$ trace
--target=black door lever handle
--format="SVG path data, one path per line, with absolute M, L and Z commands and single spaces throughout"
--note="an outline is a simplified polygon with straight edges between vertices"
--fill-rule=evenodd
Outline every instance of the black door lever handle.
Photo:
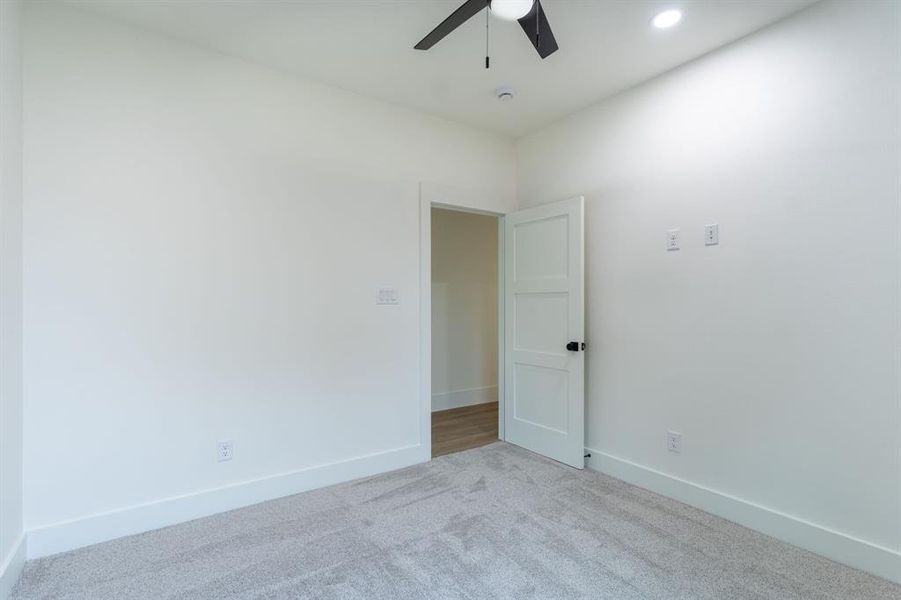
M 566 344 L 566 350 L 574 352 L 578 352 L 580 349 L 584 351 L 587 345 L 583 342 L 581 344 L 578 342 L 572 341 Z

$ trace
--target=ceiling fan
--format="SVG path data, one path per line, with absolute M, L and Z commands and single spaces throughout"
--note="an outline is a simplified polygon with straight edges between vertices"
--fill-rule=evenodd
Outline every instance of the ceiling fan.
M 423 50 L 429 49 L 465 22 L 486 8 L 497 17 L 507 20 L 516 20 L 532 43 L 542 60 L 559 49 L 543 9 L 539 0 L 468 0 L 419 42 L 414 49 Z M 489 65 L 489 60 L 486 55 L 486 69 Z

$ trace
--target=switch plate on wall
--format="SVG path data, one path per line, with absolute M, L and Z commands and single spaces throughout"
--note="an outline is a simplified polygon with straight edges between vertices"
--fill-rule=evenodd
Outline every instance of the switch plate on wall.
M 718 232 L 718 224 L 709 224 L 705 226 L 705 245 L 709 246 L 713 245 L 717 245 L 719 243 Z
M 680 250 L 680 229 L 672 229 L 667 231 L 667 245 L 666 247 L 667 251 Z
M 395 305 L 399 304 L 399 297 L 397 288 L 387 287 L 380 287 L 377 291 L 376 305 Z

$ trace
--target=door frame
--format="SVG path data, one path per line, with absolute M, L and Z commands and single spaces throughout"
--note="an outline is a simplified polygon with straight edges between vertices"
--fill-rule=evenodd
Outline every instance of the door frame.
M 432 362 L 431 346 L 432 342 L 431 253 L 431 212 L 433 207 L 460 212 L 492 216 L 497 218 L 498 226 L 498 287 L 497 291 L 498 313 L 498 438 L 504 441 L 504 314 L 505 308 L 504 297 L 504 247 L 505 217 L 504 213 L 474 208 L 468 205 L 434 201 L 421 193 L 420 198 L 420 444 L 426 461 L 431 460 L 432 443 L 431 436 L 432 382 L 431 378 Z

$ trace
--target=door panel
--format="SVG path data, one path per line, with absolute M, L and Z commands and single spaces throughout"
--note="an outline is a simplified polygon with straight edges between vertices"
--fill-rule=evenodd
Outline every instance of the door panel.
M 548 293 L 544 294 L 518 294 L 514 300 L 515 304 L 514 313 L 519 316 L 519 325 L 515 330 L 515 350 L 561 355 L 565 352 L 565 345 L 569 341 L 567 337 L 568 323 L 568 298 L 566 294 Z
M 516 419 L 532 426 L 544 428 L 564 435 L 568 433 L 568 408 L 565 404 L 561 410 L 545 400 L 550 397 L 567 397 L 569 377 L 568 371 L 525 364 L 516 364 L 514 388 L 518 390 L 517 400 L 514 410 Z
M 584 352 L 566 350 L 568 341 L 584 341 L 584 240 L 583 225 L 584 201 L 582 197 L 507 214 L 505 219 L 504 284 L 506 324 L 504 332 L 505 382 L 505 440 L 578 468 L 584 467 Z
M 566 242 L 568 238 L 568 215 L 561 215 L 520 224 L 515 229 L 514 247 L 516 258 L 514 275 L 519 280 L 534 280 L 566 278 L 568 270 L 568 248 Z

